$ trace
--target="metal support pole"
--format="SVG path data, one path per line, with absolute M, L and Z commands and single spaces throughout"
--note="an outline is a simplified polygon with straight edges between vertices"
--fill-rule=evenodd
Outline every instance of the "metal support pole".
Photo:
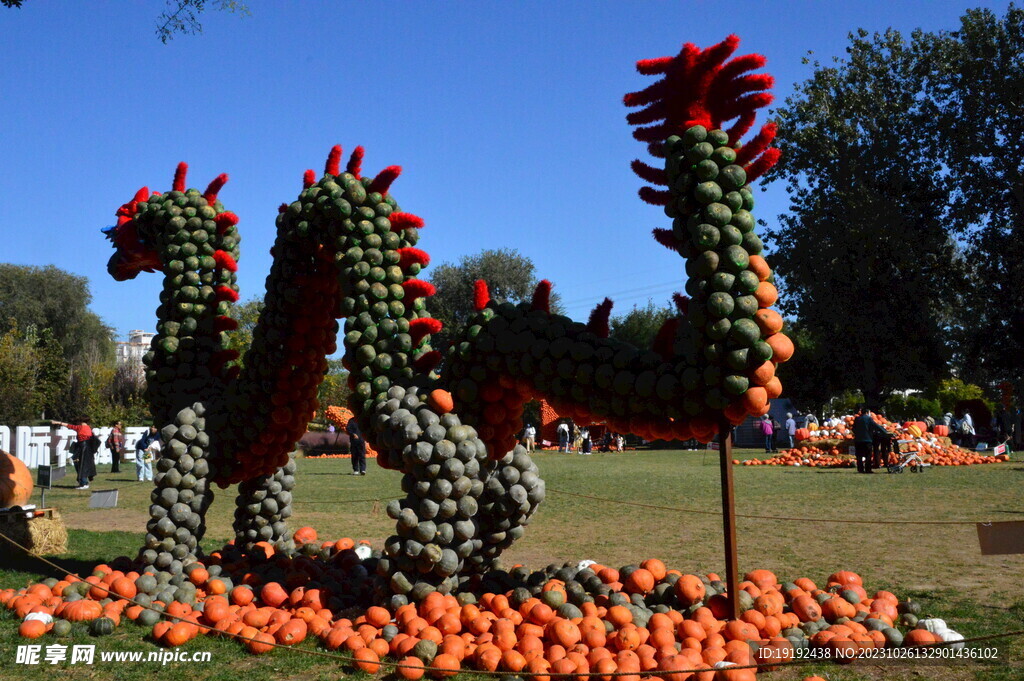
M 731 424 L 723 421 L 720 425 L 719 434 L 723 521 L 723 529 L 726 564 L 726 583 L 728 591 L 731 615 L 731 619 L 739 619 L 738 584 L 738 568 L 733 480 Z

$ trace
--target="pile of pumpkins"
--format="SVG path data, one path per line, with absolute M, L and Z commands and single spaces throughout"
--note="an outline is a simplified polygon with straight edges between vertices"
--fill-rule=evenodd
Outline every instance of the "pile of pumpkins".
M 247 556 L 229 546 L 186 568 L 183 574 L 138 572 L 128 558 L 97 566 L 91 576 L 47 580 L 22 589 L 0 590 L 0 603 L 22 619 L 19 631 L 24 638 L 64 637 L 83 630 L 95 636 L 108 635 L 127 621 L 141 627 L 160 645 L 178 647 L 199 636 L 237 637 L 250 653 L 259 654 L 313 640 L 321 648 L 343 655 L 352 665 L 369 673 L 392 670 L 401 679 L 444 678 L 463 670 L 506 671 L 534 681 L 546 681 L 556 674 L 596 673 L 638 681 L 641 671 L 663 681 L 691 678 L 722 681 L 752 681 L 756 670 L 731 668 L 758 663 L 766 670 L 793 658 L 798 647 L 825 648 L 848 661 L 872 648 L 927 645 L 941 642 L 962 647 L 964 638 L 938 619 L 919 619 L 920 605 L 885 591 L 867 592 L 858 573 L 840 570 L 828 576 L 822 588 L 806 577 L 787 583 L 765 568 L 748 572 L 739 586 L 741 619 L 729 621 L 725 586 L 717 574 L 684 574 L 655 559 L 617 569 L 587 561 L 531 571 L 519 566 L 507 571 L 495 570 L 482 577 L 475 590 L 451 594 L 432 592 L 416 603 L 401 595 L 373 605 L 364 585 L 381 553 L 347 539 L 322 543 L 313 528 L 301 528 L 293 537 L 299 549 L 294 555 L 276 554 L 270 544 Z M 682 670 L 701 670 L 692 678 Z

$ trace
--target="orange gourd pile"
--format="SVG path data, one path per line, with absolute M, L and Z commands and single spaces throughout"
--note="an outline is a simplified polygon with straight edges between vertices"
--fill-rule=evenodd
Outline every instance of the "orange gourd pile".
M 627 674 L 624 678 L 637 681 L 639 672 L 654 672 L 661 681 L 689 678 L 735 681 L 755 680 L 755 670 L 715 669 L 716 663 L 729 662 L 739 665 L 792 659 L 794 628 L 810 624 L 810 645 L 848 650 L 853 656 L 871 648 L 901 644 L 897 596 L 882 590 L 869 596 L 858 574 L 843 570 L 829 576 L 823 589 L 805 577 L 783 585 L 773 572 L 761 568 L 747 573 L 741 583 L 743 614 L 739 620 L 727 621 L 727 601 L 722 594 L 708 595 L 708 584 L 717 584 L 718 575 L 684 575 L 654 558 L 622 571 L 597 564 L 588 567 L 601 586 L 593 600 L 567 606 L 567 583 L 552 577 L 532 591 L 487 592 L 469 599 L 433 592 L 418 603 L 340 611 L 328 583 L 338 584 L 359 561 L 350 539 L 320 544 L 312 527 L 296 531 L 296 543 L 327 548 L 329 559 L 266 554 L 229 562 L 226 552 L 211 553 L 207 564 L 221 566 L 221 575 L 213 576 L 204 564 L 191 565 L 187 578 L 196 588 L 196 604 L 154 602 L 154 607 L 178 619 L 160 619 L 149 634 L 161 646 L 180 647 L 199 636 L 236 636 L 249 653 L 260 654 L 313 640 L 315 646 L 350 657 L 351 666 L 370 673 L 393 670 L 380 662 L 386 658 L 407 666 L 393 671 L 401 679 L 444 678 L 465 670 L 499 670 L 520 674 L 531 681 L 546 681 L 554 674 Z M 66 601 L 61 595 L 79 577 L 69 577 L 50 587 L 42 584 L 0 591 L 0 603 L 20 617 L 36 611 L 79 622 L 107 616 L 119 627 L 125 620 L 138 621 L 145 608 L 129 603 L 140 575 L 101 565 L 85 581 L 92 585 L 80 600 Z M 660 613 L 627 608 L 628 597 L 651 597 L 658 592 L 674 606 Z M 53 624 L 23 623 L 19 632 L 26 638 L 44 637 Z M 905 636 L 909 646 L 937 641 L 930 633 L 914 631 Z M 690 669 L 703 670 L 694 678 L 680 672 Z M 236 586 L 226 590 L 223 578 L 229 576 Z
M 751 458 L 743 461 L 733 460 L 734 464 L 752 466 L 799 466 L 832 468 L 839 467 L 854 467 L 855 461 L 848 448 L 853 444 L 852 427 L 854 416 L 845 416 L 843 421 L 834 428 L 812 431 L 797 429 L 796 437 L 799 445 L 766 459 Z M 925 463 L 937 466 L 958 466 L 996 463 L 1009 461 L 1009 455 L 984 455 L 949 443 L 948 439 L 937 433 L 929 436 L 926 424 L 922 422 L 893 423 L 876 414 L 872 414 L 873 420 L 888 430 L 895 440 L 910 440 L 901 451 L 917 453 Z M 897 463 L 898 457 L 894 454 L 889 454 L 887 465 Z M 944 426 L 935 426 L 936 429 L 947 430 Z
M 350 419 L 354 418 L 353 414 L 348 408 L 337 406 L 328 406 L 324 413 L 325 417 L 333 423 L 337 429 L 344 431 Z M 307 456 L 304 458 L 351 458 L 351 454 L 319 454 L 321 455 Z M 373 447 L 367 442 L 365 446 L 367 458 L 377 458 L 377 453 Z

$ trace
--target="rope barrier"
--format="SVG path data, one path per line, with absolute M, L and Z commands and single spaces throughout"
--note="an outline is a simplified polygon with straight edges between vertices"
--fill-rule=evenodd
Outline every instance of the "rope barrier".
M 780 516 L 741 514 L 737 513 L 734 517 L 748 519 L 788 521 L 793 522 L 821 523 L 856 524 L 929 525 L 973 525 L 993 522 L 985 520 L 972 521 L 952 520 L 947 521 L 939 520 L 930 521 L 916 520 L 882 520 L 831 518 L 807 518 Z M 546 487 L 548 492 L 592 500 L 636 507 L 660 510 L 707 515 L 722 516 L 721 511 L 714 511 L 647 504 L 640 502 L 612 499 L 577 493 Z
M 221 635 L 240 641 L 251 642 L 299 653 L 357 666 L 359 662 L 378 665 L 378 669 L 417 669 L 426 673 L 435 672 L 451 673 L 451 668 L 411 665 L 382 660 L 376 662 L 359 660 L 355 657 L 266 641 L 221 631 Z M 655 668 L 650 670 L 600 673 L 596 672 L 557 673 L 548 671 L 541 672 L 543 676 L 560 679 L 606 677 L 650 677 L 666 673 Z M 838 661 L 829 659 L 806 659 L 728 666 L 729 670 L 751 669 L 762 670 Z M 920 646 L 924 648 L 936 648 L 1024 635 L 1024 629 L 963 639 L 959 641 L 941 642 Z M 134 600 L 120 596 L 101 584 L 92 584 L 90 588 L 98 588 L 109 596 L 157 613 L 160 617 L 177 622 L 195 623 Z M 77 575 L 41 556 L 32 555 L 27 548 L 0 531 L 0 537 L 32 557 L 65 575 L 80 579 Z M 523 672 L 495 670 L 459 669 L 477 675 L 493 677 L 520 676 Z M 710 668 L 695 668 L 683 670 L 673 670 L 672 673 L 685 674 L 707 672 Z M 199 624 L 199 630 L 213 630 L 214 626 Z

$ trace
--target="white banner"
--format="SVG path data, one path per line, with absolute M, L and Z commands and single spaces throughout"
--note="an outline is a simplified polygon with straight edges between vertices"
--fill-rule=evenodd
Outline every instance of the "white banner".
M 75 432 L 66 428 L 53 429 L 47 426 L 30 427 L 20 426 L 15 429 L 15 456 L 21 460 L 30 468 L 36 468 L 41 464 L 63 466 L 70 464 L 70 447 L 77 437 Z M 148 427 L 126 427 L 124 461 L 134 461 L 136 443 L 147 432 Z M 100 439 L 100 446 L 95 457 L 95 464 L 112 464 L 111 452 L 106 443 L 112 427 L 94 428 L 93 433 Z M 10 429 L 5 426 L 0 426 L 0 449 L 10 452 Z

